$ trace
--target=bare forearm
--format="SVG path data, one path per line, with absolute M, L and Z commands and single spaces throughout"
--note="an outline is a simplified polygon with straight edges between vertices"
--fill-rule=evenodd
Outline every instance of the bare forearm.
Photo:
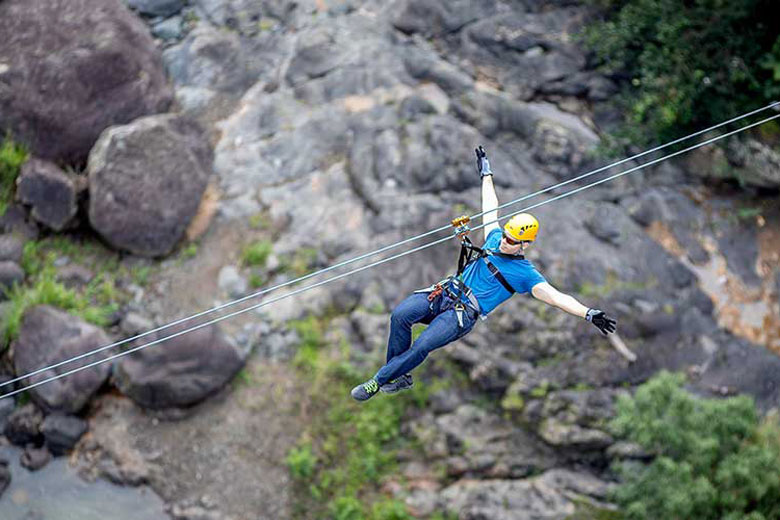
M 535 285 L 532 289 L 532 295 L 536 298 L 548 304 L 556 307 L 570 314 L 584 318 L 588 311 L 588 307 L 584 306 L 577 300 L 571 296 L 559 291 L 546 282 Z
M 558 294 L 552 303 L 553 305 L 570 314 L 583 318 L 587 315 L 588 308 L 582 304 L 572 296 L 559 292 Z

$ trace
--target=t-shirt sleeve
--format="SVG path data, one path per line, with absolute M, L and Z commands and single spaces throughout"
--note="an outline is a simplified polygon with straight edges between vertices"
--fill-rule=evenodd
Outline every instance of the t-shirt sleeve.
M 538 284 L 546 282 L 546 280 L 536 269 L 532 264 L 528 266 L 528 269 L 524 273 L 521 283 L 521 287 L 515 289 L 522 289 L 521 293 L 530 293 L 533 287 Z
M 501 240 L 502 232 L 501 227 L 491 230 L 483 246 L 484 249 L 494 249 L 498 247 Z

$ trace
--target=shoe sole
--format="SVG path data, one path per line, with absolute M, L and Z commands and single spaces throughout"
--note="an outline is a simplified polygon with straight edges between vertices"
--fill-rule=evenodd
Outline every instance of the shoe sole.
M 385 390 L 380 387 L 380 391 L 386 394 L 394 394 L 405 390 L 409 390 L 413 387 L 413 383 L 412 385 L 396 388 L 398 389 L 390 390 Z

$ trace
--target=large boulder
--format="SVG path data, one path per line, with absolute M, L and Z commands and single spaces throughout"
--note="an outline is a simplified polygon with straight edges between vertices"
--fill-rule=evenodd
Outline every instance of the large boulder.
M 15 371 L 18 376 L 101 347 L 109 343 L 109 338 L 103 330 L 68 313 L 47 305 L 38 305 L 27 310 L 23 317 L 18 338 L 12 346 Z M 61 411 L 67 413 L 76 413 L 81 410 L 91 397 L 107 379 L 111 368 L 106 364 L 101 364 L 30 389 L 29 392 L 35 402 L 48 411 Z M 107 353 L 103 352 L 75 363 L 48 370 L 24 380 L 24 384 L 31 384 L 106 357 Z
M 211 325 L 135 352 L 124 358 L 115 366 L 115 380 L 119 389 L 141 406 L 153 409 L 164 409 L 190 406 L 203 400 L 224 386 L 244 365 L 247 355 L 215 326 Z M 177 326 L 144 338 L 143 344 L 150 343 L 183 330 L 183 326 Z
M 128 125 L 107 129 L 100 137 L 90 154 L 87 168 L 90 192 L 89 219 L 93 228 L 115 247 L 143 256 L 153 257 L 168 254 L 182 237 L 189 223 L 196 214 L 211 172 L 212 152 L 199 127 L 193 121 L 178 115 L 168 114 L 141 118 Z
M 0 3 L 0 90 L 0 131 L 10 130 L 16 138 L 28 144 L 35 156 L 65 162 L 82 162 L 102 130 L 111 125 L 126 123 L 142 115 L 166 111 L 173 94 L 167 83 L 161 59 L 147 28 L 118 0 L 6 0 Z

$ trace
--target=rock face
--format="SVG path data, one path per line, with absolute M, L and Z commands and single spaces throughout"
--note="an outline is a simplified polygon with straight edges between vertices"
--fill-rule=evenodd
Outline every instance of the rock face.
M 142 118 L 126 126 L 112 127 L 103 133 L 90 154 L 88 168 L 90 196 L 89 219 L 93 228 L 115 247 L 143 256 L 167 255 L 181 238 L 197 210 L 211 171 L 211 151 L 196 124 L 178 115 L 161 115 Z
M 582 500 L 589 495 L 597 495 L 600 499 L 606 495 L 610 485 L 590 475 L 560 470 L 552 470 L 535 478 L 515 481 L 499 480 L 461 481 L 451 485 L 441 493 L 442 502 L 447 511 L 457 515 L 459 519 L 470 520 L 488 519 L 495 520 L 518 520 L 525 519 L 542 520 L 566 518 L 576 512 L 576 498 Z
M 120 390 L 140 405 L 148 408 L 159 409 L 190 406 L 203 400 L 225 385 L 243 367 L 246 355 L 213 325 L 171 339 L 161 344 L 141 350 L 122 359 L 115 367 L 116 383 Z M 143 343 L 147 343 L 182 330 L 181 325 L 144 338 Z
M 10 130 L 17 139 L 29 145 L 35 156 L 65 162 L 82 162 L 102 130 L 111 125 L 126 123 L 142 115 L 166 111 L 173 95 L 167 84 L 159 53 L 144 24 L 117 0 L 7 0 L 0 3 L 0 100 L 0 131 Z
M 23 316 L 19 336 L 12 346 L 14 354 L 14 365 L 16 374 L 21 375 L 100 347 L 110 342 L 108 336 L 99 328 L 61 310 L 45 305 L 39 305 L 29 309 Z M 74 413 L 80 411 L 90 398 L 106 380 L 110 371 L 109 364 L 102 364 L 34 388 L 29 391 L 34 401 L 47 410 Z M 24 381 L 26 383 L 33 383 L 107 356 L 106 352 L 99 354 L 74 363 L 41 373 Z
M 23 203 L 32 206 L 31 215 L 35 220 L 56 231 L 62 230 L 76 214 L 78 208 L 77 203 L 79 192 L 86 187 L 85 179 L 69 175 L 53 163 L 38 159 L 32 158 L 23 165 L 17 182 L 16 196 Z

